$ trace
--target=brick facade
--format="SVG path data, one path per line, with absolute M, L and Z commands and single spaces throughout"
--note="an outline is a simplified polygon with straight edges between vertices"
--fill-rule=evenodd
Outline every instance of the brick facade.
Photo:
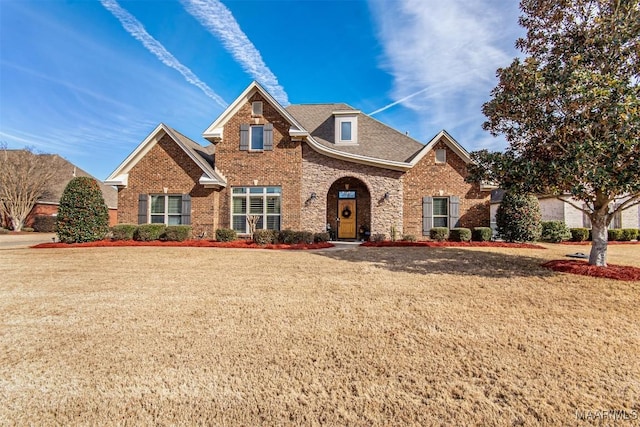
M 230 228 L 231 214 L 230 208 L 232 187 L 241 186 L 280 186 L 282 190 L 281 209 L 281 229 L 289 228 L 299 230 L 306 227 L 301 221 L 301 200 L 302 152 L 301 143 L 292 141 L 289 135 L 289 124 L 259 93 L 255 93 L 224 126 L 224 138 L 216 146 L 215 160 L 217 169 L 227 178 L 228 186 L 220 192 L 218 219 L 219 227 Z M 239 151 L 241 124 L 266 124 L 273 123 L 273 151 Z M 251 111 L 253 101 L 263 101 L 263 116 L 252 117 Z
M 126 188 L 118 188 L 118 205 L 119 209 L 118 223 L 138 224 L 138 198 L 140 194 L 165 194 L 174 195 L 187 194 L 191 195 L 191 221 L 194 234 L 206 231 L 210 236 L 218 226 L 215 220 L 215 209 L 217 202 L 217 191 L 205 188 L 197 182 L 202 174 L 202 170 L 168 135 L 164 135 L 129 172 L 128 184 Z
M 404 233 L 413 235 L 419 238 L 424 238 L 422 230 L 422 201 L 424 196 L 441 197 L 460 196 L 460 210 L 459 227 L 489 226 L 489 201 L 490 191 L 480 191 L 479 184 L 469 184 L 464 181 L 467 171 L 465 162 L 452 150 L 443 141 L 439 141 L 414 167 L 405 173 L 403 184 L 404 190 Z M 435 164 L 435 154 L 437 149 L 446 149 L 446 164 Z

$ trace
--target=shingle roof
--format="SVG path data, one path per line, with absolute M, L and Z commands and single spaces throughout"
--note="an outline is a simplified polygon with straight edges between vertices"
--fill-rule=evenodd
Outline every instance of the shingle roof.
M 82 169 L 76 166 L 67 160 L 57 155 L 51 154 L 37 154 L 41 156 L 53 156 L 60 164 L 56 170 L 56 174 L 49 183 L 46 193 L 38 202 L 45 203 L 58 204 L 66 186 L 74 176 L 81 176 L 94 178 L 98 183 L 102 191 L 105 202 L 109 208 L 116 209 L 118 198 L 116 189 L 103 183 Z M 7 150 L 8 156 L 24 150 Z
M 357 111 L 351 106 L 341 103 L 332 104 L 311 104 L 291 105 L 285 108 L 311 135 L 317 142 L 325 146 L 345 153 L 371 157 L 384 160 L 400 162 L 408 162 L 424 145 L 412 138 L 386 125 L 363 113 L 358 113 L 358 145 L 342 145 L 334 143 L 335 135 L 334 119 L 333 112 L 350 110 Z

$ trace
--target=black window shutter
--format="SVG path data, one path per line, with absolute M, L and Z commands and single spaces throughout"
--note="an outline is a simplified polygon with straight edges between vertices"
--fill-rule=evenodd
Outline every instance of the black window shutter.
M 181 219 L 181 225 L 191 225 L 191 196 L 188 194 L 182 194 Z
M 241 124 L 240 127 L 240 142 L 239 149 L 242 151 L 248 151 L 249 149 L 249 131 L 250 127 L 249 124 Z
M 429 235 L 430 231 L 433 226 L 433 201 L 432 197 L 423 197 L 423 211 L 422 215 L 423 223 L 423 235 Z
M 264 125 L 264 143 L 263 148 L 265 151 L 270 150 L 268 151 L 273 150 L 273 124 L 269 123 Z
M 146 194 L 139 194 L 138 203 L 138 224 L 143 224 L 147 223 L 148 217 L 147 218 L 148 210 L 148 195 Z
M 449 220 L 450 228 L 458 227 L 459 215 L 459 208 L 460 200 L 459 196 L 450 196 L 449 201 Z

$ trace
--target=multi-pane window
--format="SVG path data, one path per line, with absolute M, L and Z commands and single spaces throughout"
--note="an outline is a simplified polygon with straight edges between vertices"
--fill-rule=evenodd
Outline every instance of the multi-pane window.
M 262 125 L 250 126 L 250 139 L 251 143 L 250 150 L 264 150 L 264 128 Z
M 156 223 L 170 225 L 177 225 L 181 224 L 182 212 L 182 195 L 151 195 L 150 212 L 150 223 Z
M 433 198 L 433 227 L 448 227 L 449 219 L 449 199 L 445 197 L 446 198 Z
M 236 187 L 232 189 L 232 228 L 239 233 L 249 233 L 249 223 L 247 219 L 248 215 L 257 217 L 256 229 L 265 229 L 280 230 L 281 214 L 281 187 Z

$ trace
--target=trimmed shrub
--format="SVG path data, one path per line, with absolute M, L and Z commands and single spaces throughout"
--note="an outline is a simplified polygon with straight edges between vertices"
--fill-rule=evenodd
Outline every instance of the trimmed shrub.
M 314 236 L 312 232 L 308 231 L 297 231 L 295 235 L 295 243 L 298 244 L 302 243 L 303 244 L 310 244 L 314 243 Z
M 322 243 L 327 242 L 331 239 L 330 237 L 330 233 L 326 232 L 318 232 L 313 235 L 314 244 L 315 243 Z
M 571 240 L 575 242 L 580 242 L 585 241 L 589 239 L 590 231 L 589 229 L 585 228 L 571 228 L 570 230 L 571 236 Z
M 166 227 L 164 224 L 140 224 L 136 229 L 132 238 L 137 241 L 151 241 L 160 240 L 161 236 L 164 234 Z
M 133 240 L 134 234 L 138 226 L 134 224 L 118 224 L 112 227 L 111 226 L 112 240 Z
M 10 230 L 4 228 L 0 228 L 0 235 L 9 234 Z
M 623 241 L 627 241 L 636 240 L 638 236 L 638 230 L 636 229 L 626 228 L 628 229 L 622 229 L 622 234 L 620 240 Z
M 623 236 L 623 230 L 621 229 L 609 229 L 608 232 L 608 241 L 620 241 Z
M 31 227 L 23 227 L 22 226 L 21 231 L 26 232 L 34 232 L 34 229 Z
M 493 230 L 489 227 L 475 227 L 472 231 L 472 240 L 475 241 L 491 241 L 491 240 L 493 236 Z
M 287 229 L 279 231 L 277 239 L 278 243 L 287 244 L 292 244 L 296 243 L 297 236 L 295 231 L 290 229 Z
M 430 238 L 433 240 L 440 241 L 444 241 L 448 239 L 449 237 L 449 229 L 446 227 L 433 227 L 430 231 Z
M 386 240 L 386 235 L 382 233 L 376 233 L 371 235 L 370 240 L 373 242 L 381 242 Z
M 221 229 L 217 229 L 215 233 L 216 237 L 216 241 L 224 242 L 228 242 L 237 240 L 237 233 L 236 231 L 232 229 L 220 228 Z
M 263 245 L 272 244 L 276 242 L 278 233 L 276 230 L 269 230 L 259 229 L 254 231 L 253 238 L 254 242 L 259 245 Z
M 449 240 L 459 242 L 469 242 L 471 239 L 472 233 L 470 229 L 468 228 L 454 228 L 450 230 L 449 235 Z
M 553 243 L 557 243 L 568 240 L 572 237 L 572 235 L 569 229 L 563 221 L 543 221 L 541 224 L 541 240 Z
M 506 192 L 500 205 L 497 210 L 496 217 L 497 231 L 499 236 L 507 242 L 527 242 L 536 241 L 540 238 L 541 230 L 541 213 L 538 199 L 534 196 L 529 194 L 519 194 L 511 191 Z
M 161 239 L 168 241 L 176 241 L 181 242 L 187 240 L 191 235 L 192 228 L 188 225 L 170 225 L 172 226 L 167 226 L 164 232 L 161 236 Z
M 89 177 L 74 177 L 69 181 L 62 194 L 58 211 L 56 226 L 56 231 L 59 241 L 65 243 L 76 243 L 102 240 L 109 231 L 108 222 L 108 209 L 105 203 L 102 192 L 96 180 Z
M 416 242 L 417 240 L 416 236 L 409 234 L 406 234 L 402 235 L 402 241 L 412 242 Z
M 33 229 L 38 232 L 55 232 L 55 229 L 57 218 L 54 216 L 39 215 L 34 217 Z

